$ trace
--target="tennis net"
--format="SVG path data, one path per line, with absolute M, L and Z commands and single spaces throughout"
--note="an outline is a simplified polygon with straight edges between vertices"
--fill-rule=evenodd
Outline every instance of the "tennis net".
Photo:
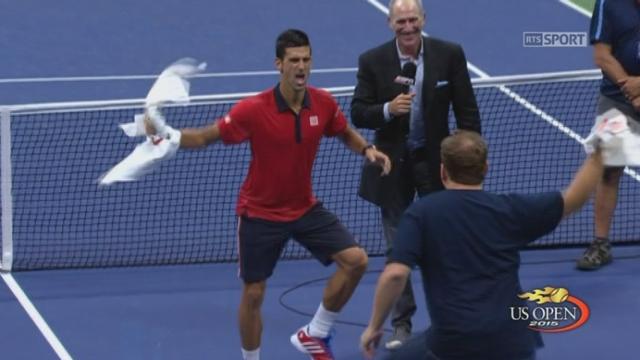
M 140 140 L 124 136 L 117 124 L 131 121 L 134 114 L 142 110 L 141 100 L 26 105 L 1 108 L 0 146 L 2 186 L 2 268 L 6 270 L 150 265 L 236 261 L 237 257 L 235 203 L 238 190 L 247 170 L 250 154 L 247 145 L 230 146 L 215 145 L 203 150 L 178 152 L 177 157 L 139 182 L 98 187 L 97 178 L 128 154 Z M 589 132 L 594 117 L 600 73 L 589 71 L 482 79 L 473 82 L 482 117 L 483 132 L 490 146 L 490 170 L 486 184 L 486 190 L 500 192 L 532 192 L 563 189 L 585 157 L 579 140 Z M 348 152 L 337 139 L 326 139 L 321 146 L 315 165 L 313 179 L 315 193 L 325 206 L 337 214 L 370 255 L 383 255 L 385 250 L 378 209 L 357 196 L 362 157 Z M 236 101 L 249 94 L 194 97 L 189 105 L 167 107 L 167 121 L 177 128 L 202 125 L 224 115 Z M 634 242 L 640 238 L 639 229 L 633 224 L 640 214 L 636 202 L 640 177 L 632 170 L 628 170 L 623 182 L 611 236 L 615 243 Z M 590 205 L 531 246 L 538 247 L 584 245 L 592 239 L 592 209 Z M 345 113 L 349 115 L 352 87 L 331 90 Z M 282 256 L 288 259 L 309 257 L 307 251 L 290 241 Z M 363 131 L 370 139 L 373 133 Z

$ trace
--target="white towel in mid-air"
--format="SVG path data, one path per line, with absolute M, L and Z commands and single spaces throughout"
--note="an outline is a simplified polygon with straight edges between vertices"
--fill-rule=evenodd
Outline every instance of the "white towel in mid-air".
M 144 122 L 145 114 L 135 114 L 133 123 L 120 124 L 121 128 L 128 137 L 148 136 L 144 142 L 136 146 L 133 152 L 102 176 L 99 180 L 99 185 L 108 185 L 118 182 L 137 180 L 154 169 L 163 161 L 172 158 L 179 148 L 181 132 L 168 126 L 161 111 L 162 104 L 171 103 L 189 103 L 189 85 L 187 78 L 205 69 L 206 63 L 198 64 L 195 60 L 186 58 L 174 63 L 162 72 L 151 88 L 145 100 L 145 111 L 151 123 L 156 128 L 156 135 L 146 135 Z
M 584 140 L 584 146 L 587 153 L 592 153 L 598 145 L 602 150 L 603 161 L 606 166 L 640 166 L 640 124 L 636 121 L 625 114 L 616 109 L 611 109 L 606 112 L 598 116 L 589 136 Z

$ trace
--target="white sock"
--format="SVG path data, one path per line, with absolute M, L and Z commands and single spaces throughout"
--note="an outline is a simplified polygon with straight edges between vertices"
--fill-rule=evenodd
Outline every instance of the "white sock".
M 309 325 L 309 335 L 313 337 L 324 338 L 328 336 L 331 329 L 339 313 L 329 311 L 325 309 L 321 302 L 314 316 Z
M 260 348 L 258 347 L 257 349 L 249 351 L 244 349 L 244 348 L 241 349 L 243 357 L 244 360 L 259 360 L 260 358 Z

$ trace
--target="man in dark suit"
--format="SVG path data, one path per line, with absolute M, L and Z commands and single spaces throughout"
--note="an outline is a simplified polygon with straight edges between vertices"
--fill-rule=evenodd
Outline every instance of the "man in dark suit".
M 412 203 L 416 193 L 420 196 L 443 189 L 439 174 L 440 156 L 440 143 L 449 133 L 448 117 L 450 104 L 453 108 L 458 128 L 480 132 L 479 112 L 468 73 L 465 55 L 460 45 L 421 35 L 425 21 L 425 16 L 421 0 L 390 0 L 388 23 L 395 35 L 393 40 L 365 52 L 359 59 L 358 80 L 351 106 L 351 118 L 356 127 L 375 129 L 375 146 L 390 157 L 392 164 L 391 174 L 382 177 L 379 168 L 365 163 L 363 168 L 359 193 L 364 199 L 381 207 L 382 224 L 387 245 L 390 249 L 403 211 Z M 416 309 L 411 283 L 408 282 L 402 295 L 393 310 L 391 322 L 394 329 L 394 334 L 385 346 L 390 349 L 398 348 L 411 334 L 411 318 Z M 408 61 L 416 64 L 415 84 L 408 89 L 397 81 L 403 67 Z

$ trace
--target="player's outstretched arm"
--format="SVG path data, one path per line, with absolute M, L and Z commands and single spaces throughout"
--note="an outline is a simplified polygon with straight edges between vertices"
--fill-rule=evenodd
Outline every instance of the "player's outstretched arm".
M 180 148 L 202 148 L 207 146 L 213 143 L 220 138 L 220 131 L 217 123 L 215 123 L 210 125 L 198 128 L 189 128 L 181 129 L 181 135 Z
M 180 148 L 188 148 L 192 149 L 205 147 L 215 142 L 220 136 L 220 132 L 217 123 L 214 123 L 203 127 L 195 128 L 185 128 L 179 130 L 181 134 L 180 141 Z M 147 115 L 145 118 L 145 130 L 148 135 L 154 135 L 158 132 Z

